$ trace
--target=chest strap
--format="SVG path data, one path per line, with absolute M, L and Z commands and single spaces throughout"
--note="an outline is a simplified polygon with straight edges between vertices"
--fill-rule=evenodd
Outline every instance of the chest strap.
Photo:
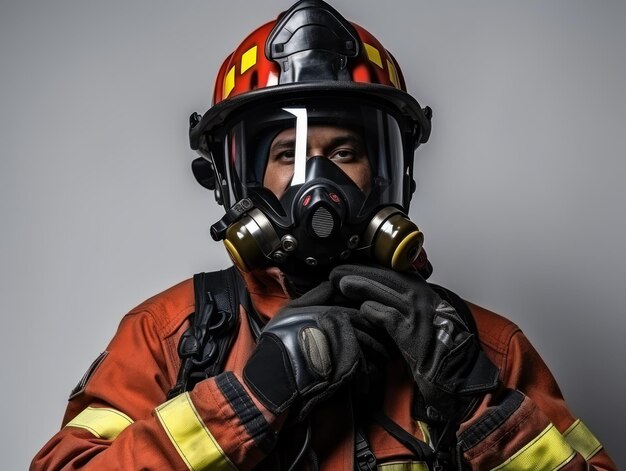
M 246 310 L 250 309 L 248 295 L 240 276 L 234 267 L 224 270 L 194 275 L 194 287 L 195 311 L 189 316 L 189 327 L 181 336 L 178 346 L 178 351 L 181 361 L 176 383 L 167 394 L 168 400 L 190 390 L 200 381 L 216 375 L 222 371 L 229 351 L 239 325 L 239 306 L 242 301 Z

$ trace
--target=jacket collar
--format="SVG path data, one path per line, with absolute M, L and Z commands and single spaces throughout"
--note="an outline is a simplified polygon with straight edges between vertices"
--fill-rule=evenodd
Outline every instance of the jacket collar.
M 253 306 L 258 314 L 268 320 L 270 319 L 293 298 L 288 287 L 288 283 L 283 272 L 278 267 L 271 267 L 260 270 L 248 272 L 240 272 L 246 284 Z

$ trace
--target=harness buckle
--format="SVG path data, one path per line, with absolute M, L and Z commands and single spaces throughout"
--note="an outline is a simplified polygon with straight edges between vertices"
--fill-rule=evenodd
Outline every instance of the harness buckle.
M 373 454 L 365 437 L 361 431 L 357 431 L 355 443 L 355 462 L 358 471 L 376 471 L 376 456 Z

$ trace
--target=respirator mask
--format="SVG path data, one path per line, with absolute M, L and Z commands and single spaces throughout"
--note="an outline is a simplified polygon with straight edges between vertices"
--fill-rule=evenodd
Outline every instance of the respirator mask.
M 211 134 L 199 150 L 214 177 L 212 184 L 219 202 L 229 208 L 223 218 L 211 227 L 213 239 L 223 241 L 234 263 L 245 272 L 275 264 L 287 273 L 298 273 L 301 269 L 327 271 L 333 266 L 346 261 L 374 262 L 398 270 L 405 270 L 413 264 L 421 250 L 423 235 L 405 213 L 412 188 L 413 125 L 382 101 L 328 94 L 324 97 L 317 94 L 311 97 L 287 98 L 256 104 L 253 110 L 230 114 L 228 120 Z

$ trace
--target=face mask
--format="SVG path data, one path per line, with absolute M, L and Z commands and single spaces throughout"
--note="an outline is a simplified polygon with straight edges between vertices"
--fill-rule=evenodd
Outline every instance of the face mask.
M 332 111 L 323 108 L 283 108 L 280 113 L 268 113 L 266 118 L 236 125 L 227 140 L 229 149 L 241 149 L 232 158 L 231 177 L 247 183 L 240 186 L 243 196 L 211 230 L 215 240 L 223 240 L 233 261 L 246 272 L 272 263 L 293 274 L 304 267 L 325 270 L 343 261 L 354 260 L 371 261 L 400 270 L 408 269 L 420 252 L 423 235 L 402 210 L 400 198 L 403 179 L 400 134 L 396 121 L 379 110 L 360 105 Z

